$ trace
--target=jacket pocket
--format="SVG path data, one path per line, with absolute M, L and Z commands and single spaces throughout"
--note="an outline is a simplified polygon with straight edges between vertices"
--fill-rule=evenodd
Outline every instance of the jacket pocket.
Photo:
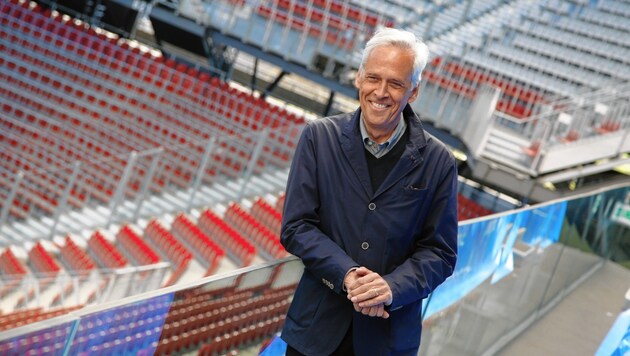
M 308 328 L 311 324 L 318 309 L 325 295 L 322 291 L 321 282 L 314 280 L 311 275 L 307 275 L 305 271 L 305 274 L 301 280 L 295 294 L 287 315 L 287 317 L 291 319 L 295 325 L 301 328 Z
M 411 184 L 413 185 L 406 185 L 403 189 L 403 191 L 409 194 L 418 194 L 424 192 L 428 189 L 426 186 L 419 185 L 415 185 Z

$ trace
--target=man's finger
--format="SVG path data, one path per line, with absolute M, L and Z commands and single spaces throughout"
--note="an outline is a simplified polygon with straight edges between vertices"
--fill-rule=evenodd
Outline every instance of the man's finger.
M 381 304 L 377 306 L 365 308 L 360 308 L 355 304 L 354 306 L 356 311 L 368 316 L 375 317 L 380 317 L 384 319 L 388 319 L 389 317 L 389 313 L 385 310 L 383 305 Z

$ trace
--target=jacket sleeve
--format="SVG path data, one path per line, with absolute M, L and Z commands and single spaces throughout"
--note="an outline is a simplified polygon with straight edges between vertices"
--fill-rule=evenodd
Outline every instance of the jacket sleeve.
M 441 178 L 436 186 L 430 211 L 415 243 L 415 248 L 407 259 L 389 274 L 384 276 L 393 292 L 393 301 L 389 309 L 394 310 L 428 296 L 434 289 L 453 273 L 455 266 L 457 254 L 457 233 L 458 229 L 457 210 L 457 169 L 455 160 L 450 153 L 446 153 L 447 157 L 441 157 L 448 162 L 444 166 Z
M 317 145 L 312 124 L 307 124 L 298 143 L 289 174 L 287 185 L 281 233 L 281 243 L 288 251 L 302 260 L 306 270 L 322 281 L 324 285 L 338 293 L 343 293 L 343 280 L 348 270 L 353 267 L 358 266 L 332 238 L 324 233 L 320 228 L 320 211 L 319 184 L 325 182 L 318 182 Z

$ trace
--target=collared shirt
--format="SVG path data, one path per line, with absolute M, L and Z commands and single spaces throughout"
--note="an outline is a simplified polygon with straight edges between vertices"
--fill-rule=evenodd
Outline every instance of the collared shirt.
M 394 131 L 390 137 L 386 142 L 379 144 L 374 141 L 370 138 L 365 125 L 363 116 L 361 113 L 360 125 L 360 129 L 365 149 L 378 159 L 388 153 L 396 144 L 402 136 L 406 129 L 407 125 L 401 113 L 399 121 Z

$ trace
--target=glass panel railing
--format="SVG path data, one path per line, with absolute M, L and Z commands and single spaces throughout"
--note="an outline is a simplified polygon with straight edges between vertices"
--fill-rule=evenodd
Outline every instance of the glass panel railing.
M 91 306 L 49 319 L 6 331 L 0 333 L 0 355 L 24 355 L 28 351 L 37 354 L 73 355 L 84 354 L 99 354 L 168 355 L 199 350 L 202 354 L 223 353 L 241 349 L 248 349 L 255 353 L 281 329 L 296 284 L 302 272 L 302 265 L 294 257 L 269 264 L 240 270 L 222 276 L 210 277 L 185 286 L 180 285 L 121 300 Z
M 125 354 L 130 355 L 143 354 L 148 355 L 152 354 L 163 330 L 165 321 L 173 300 L 174 293 L 166 293 L 159 296 L 143 299 L 115 307 L 84 314 L 80 318 L 69 348 L 69 355 L 76 355 L 84 353 L 91 354 L 116 355 Z
M 618 251 L 630 232 L 624 208 L 630 189 L 628 185 L 566 200 L 557 201 L 464 222 L 459 227 L 459 260 L 454 275 L 435 291 L 425 303 L 424 326 L 420 353 L 424 355 L 475 355 L 496 351 L 512 339 L 584 281 L 608 259 L 623 263 L 630 260 L 629 256 Z M 203 354 L 257 353 L 273 339 L 275 346 L 288 307 L 303 267 L 298 259 L 293 257 L 242 269 L 219 276 L 213 276 L 191 283 L 178 285 L 115 301 L 71 311 L 62 316 L 0 333 L 0 344 L 8 354 L 19 354 L 26 346 L 36 344 L 36 350 L 66 350 L 70 354 L 90 353 L 177 354 L 196 352 Z
M 622 356 L 630 354 L 630 308 L 624 312 L 620 314 L 613 325 L 595 354 L 595 356 Z
M 5 355 L 63 355 L 69 341 L 72 337 L 72 332 L 77 320 L 77 316 L 69 316 L 67 315 L 34 324 L 1 333 L 0 348 L 0 354 Z
M 432 355 L 445 354 L 474 355 L 498 350 L 558 302 L 599 268 L 607 258 L 625 264 L 630 258 L 620 247 L 630 233 L 629 224 L 625 223 L 623 206 L 630 192 L 627 186 L 598 193 L 539 205 L 507 213 L 460 223 L 459 232 L 459 255 L 455 273 L 430 296 L 425 304 L 424 324 L 421 354 Z
M 171 266 L 168 262 L 160 262 L 156 264 L 116 269 L 103 269 L 88 271 L 61 271 L 57 273 L 37 273 L 21 275 L 0 276 L 0 296 L 6 309 L 16 312 L 36 308 L 49 309 L 53 310 L 58 307 L 75 307 L 112 301 L 158 289 L 163 285 L 163 281 Z

